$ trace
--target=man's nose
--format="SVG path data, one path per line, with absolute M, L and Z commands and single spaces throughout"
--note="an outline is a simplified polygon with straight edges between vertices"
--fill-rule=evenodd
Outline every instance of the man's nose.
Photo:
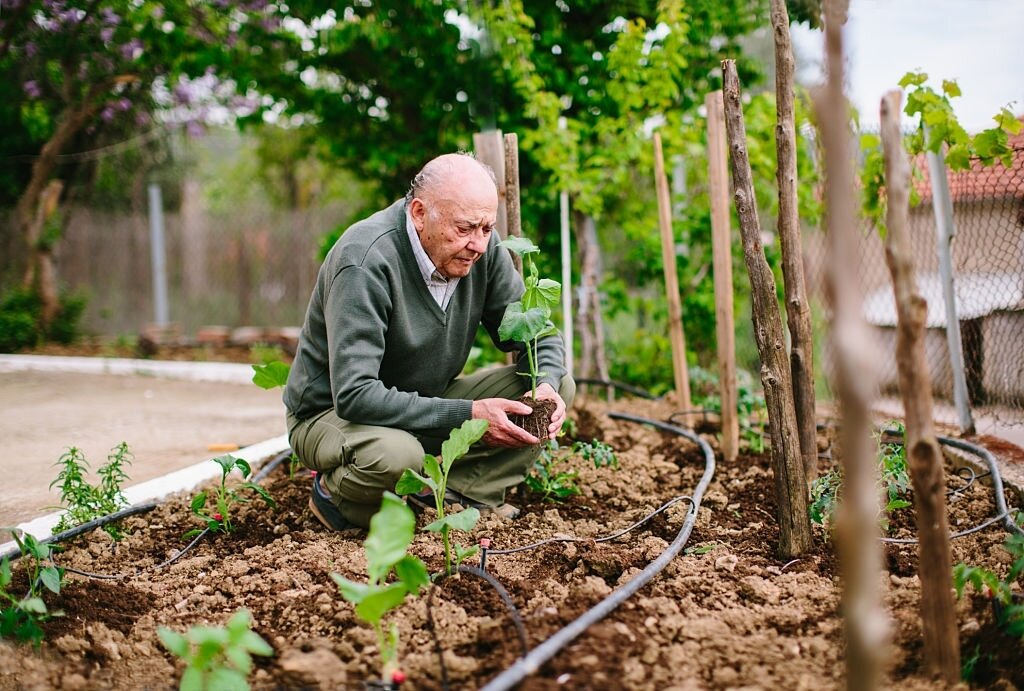
M 487 245 L 487 238 L 483 230 L 475 230 L 471 235 L 468 243 L 467 248 L 478 254 L 482 254 L 486 251 Z

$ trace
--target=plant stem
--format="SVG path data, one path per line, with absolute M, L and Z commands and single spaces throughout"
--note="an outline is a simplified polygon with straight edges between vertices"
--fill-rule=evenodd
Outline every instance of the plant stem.
M 450 549 L 449 530 L 447 526 L 442 528 L 442 535 L 444 550 L 445 565 L 446 575 L 452 575 Z
M 537 375 L 537 368 L 535 352 L 536 352 L 538 338 L 534 338 L 532 344 L 527 343 L 527 349 L 528 363 L 530 371 L 532 396 L 536 401 Z

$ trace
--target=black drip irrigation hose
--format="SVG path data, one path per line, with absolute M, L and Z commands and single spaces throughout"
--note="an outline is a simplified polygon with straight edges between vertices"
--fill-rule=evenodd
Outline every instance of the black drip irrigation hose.
M 687 438 L 700 446 L 706 459 L 704 472 L 691 497 L 689 511 L 680 532 L 666 550 L 632 579 L 615 590 L 607 597 L 581 616 L 558 631 L 492 680 L 484 687 L 482 691 L 497 691 L 511 688 L 536 671 L 568 644 L 615 609 L 649 582 L 669 564 L 682 550 L 689 538 L 695 524 L 701 500 L 714 474 L 715 466 L 714 454 L 710 446 L 702 439 L 691 431 L 662 422 L 627 414 L 611 412 L 609 418 L 649 425 Z
M 597 378 L 575 378 L 574 380 L 577 385 L 581 384 L 594 385 L 609 387 L 649 400 L 657 400 L 660 398 L 652 394 L 646 390 L 629 384 L 613 380 L 609 380 Z
M 116 512 L 93 520 L 39 541 L 43 544 L 57 543 L 77 536 L 132 515 L 153 510 L 159 504 L 155 500 Z M 58 567 L 67 572 L 94 579 L 115 580 L 136 576 L 146 571 L 154 571 L 168 566 L 178 560 L 211 531 L 206 527 L 184 548 L 172 557 L 156 565 L 129 573 L 113 574 L 99 574 L 78 570 L 68 566 Z M 253 476 L 252 482 L 257 483 L 292 455 L 290 449 L 280 453 L 262 467 L 258 473 Z M 12 561 L 22 556 L 21 550 L 15 549 L 4 555 L 0 555 L 0 559 L 8 556 Z M 51 553 L 50 560 L 55 566 L 59 566 L 53 558 Z

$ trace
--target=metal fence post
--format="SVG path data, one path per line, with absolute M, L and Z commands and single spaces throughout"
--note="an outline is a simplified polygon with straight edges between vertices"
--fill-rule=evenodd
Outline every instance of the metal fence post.
M 158 184 L 150 183 L 148 187 L 152 273 L 152 279 L 154 302 L 154 312 L 156 326 L 162 328 L 169 325 L 169 313 L 166 268 L 166 255 L 163 211 L 161 189 Z
M 937 243 L 940 277 L 945 305 L 946 331 L 953 384 L 954 401 L 962 433 L 974 434 L 975 426 L 969 403 L 960 328 L 955 297 L 951 247 L 952 240 L 956 232 L 944 156 L 941 150 L 937 152 L 928 152 L 927 156 L 933 196 L 933 209 L 936 221 Z

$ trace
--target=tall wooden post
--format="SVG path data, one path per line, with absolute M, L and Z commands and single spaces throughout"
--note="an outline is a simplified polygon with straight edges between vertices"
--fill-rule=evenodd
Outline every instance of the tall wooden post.
M 825 196 L 828 244 L 826 279 L 832 304 L 830 339 L 834 362 L 834 387 L 839 400 L 841 418 L 840 445 L 844 478 L 844 495 L 836 518 L 836 541 L 843 581 L 842 605 L 845 619 L 847 689 L 865 691 L 878 687 L 888 626 L 879 591 L 881 559 L 878 518 L 879 502 L 877 458 L 870 437 L 870 404 L 875 388 L 875 361 L 869 333 L 862 317 L 862 300 L 857 273 L 858 237 L 860 232 L 857 215 L 848 103 L 843 93 L 844 69 L 841 28 L 845 20 L 845 1 L 825 0 L 825 47 L 828 81 L 814 99 L 824 152 L 825 174 Z
M 506 209 L 506 236 L 522 237 L 522 232 L 518 148 L 518 139 L 515 133 L 504 134 L 504 173 L 505 191 L 504 198 Z M 514 265 L 522 275 L 522 259 L 517 253 L 511 253 Z
M 905 448 L 914 489 L 914 507 L 918 533 L 919 575 L 922 590 L 921 611 L 925 665 L 930 673 L 941 676 L 951 685 L 959 681 L 960 655 L 955 605 L 950 586 L 952 579 L 952 560 L 948 532 L 942 454 L 934 431 L 932 388 L 924 341 L 927 304 L 916 288 L 913 255 L 909 235 L 908 209 L 910 170 L 900 131 L 901 91 L 895 90 L 886 94 L 881 103 L 881 133 L 886 172 L 887 215 L 886 258 L 892 278 L 898 320 L 896 347 L 896 361 L 906 418 Z
M 780 533 L 779 554 L 786 558 L 804 554 L 812 548 L 813 543 L 808 512 L 808 491 L 803 463 L 799 453 L 798 434 L 792 395 L 790 367 L 786 352 L 782 320 L 776 296 L 775 281 L 764 253 L 748 154 L 739 83 L 735 60 L 723 60 L 722 64 L 724 93 L 724 108 L 734 188 L 734 200 L 738 214 L 746 264 L 751 284 L 752 317 L 761 363 L 761 377 L 768 414 L 773 469 Z
M 669 310 L 669 329 L 672 348 L 675 390 L 680 408 L 684 411 L 692 411 L 691 396 L 686 359 L 685 337 L 682 324 L 681 305 L 677 272 L 674 235 L 672 230 L 671 205 L 667 177 L 665 171 L 660 133 L 655 132 L 653 136 L 654 148 L 655 179 L 658 202 L 663 264 Z
M 477 159 L 486 164 L 493 170 L 496 178 L 499 195 L 499 203 L 497 212 L 496 229 L 503 240 L 508 237 L 508 224 L 506 202 L 507 193 L 506 182 L 506 168 L 505 147 L 500 130 L 489 130 L 473 134 L 474 151 Z
M 800 451 L 809 483 L 817 476 L 816 406 L 814 388 L 813 347 L 809 301 L 804 278 L 802 247 L 798 214 L 795 117 L 794 112 L 794 64 L 786 0 L 771 0 L 771 19 L 774 31 L 776 66 L 776 93 L 777 121 L 776 128 L 778 203 L 778 233 L 780 238 L 787 322 L 790 336 L 790 360 L 794 401 L 799 437 Z
M 709 175 L 709 195 L 710 199 L 717 347 L 721 409 L 721 450 L 724 460 L 733 461 L 737 458 L 739 446 L 738 397 L 737 389 L 733 303 L 732 255 L 729 203 L 729 190 L 723 98 L 721 89 L 708 94 L 706 98 Z

